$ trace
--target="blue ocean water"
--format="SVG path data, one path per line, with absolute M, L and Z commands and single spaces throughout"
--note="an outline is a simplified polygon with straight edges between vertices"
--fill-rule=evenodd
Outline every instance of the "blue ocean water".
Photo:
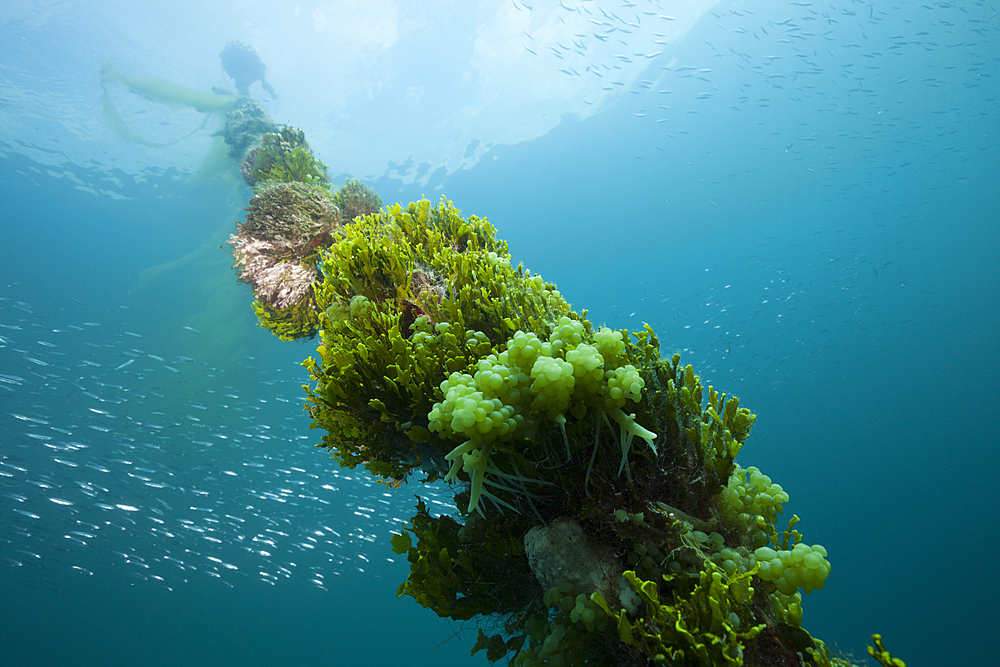
M 516 259 L 551 281 L 596 324 L 657 330 L 665 353 L 680 352 L 706 382 L 737 396 L 759 416 L 738 461 L 757 466 L 785 488 L 807 542 L 826 545 L 834 568 L 825 587 L 804 600 L 804 627 L 862 664 L 870 634 L 881 632 L 892 652 L 913 665 L 992 664 L 991 628 L 997 627 L 997 502 L 991 485 L 999 459 L 992 423 L 1000 358 L 1000 106 L 1000 17 L 996 3 L 568 2 L 385 2 L 162 4 L 36 3 L 0 10 L 0 182 L 4 201 L 0 235 L 0 665 L 39 665 L 485 664 L 484 656 L 468 657 L 476 629 L 448 623 L 394 592 L 409 571 L 387 542 L 422 495 L 442 513 L 453 509 L 448 487 L 385 489 L 360 472 L 336 469 L 302 410 L 308 343 L 282 343 L 258 327 L 223 245 L 251 194 L 227 165 L 205 166 L 219 122 L 181 103 L 108 85 L 117 113 L 145 145 L 117 135 L 101 107 L 101 64 L 199 90 L 229 86 L 217 53 L 232 38 L 254 44 L 278 97 L 250 89 L 277 120 L 300 126 L 336 180 L 361 176 L 387 203 L 445 196 L 465 212 L 490 218 Z

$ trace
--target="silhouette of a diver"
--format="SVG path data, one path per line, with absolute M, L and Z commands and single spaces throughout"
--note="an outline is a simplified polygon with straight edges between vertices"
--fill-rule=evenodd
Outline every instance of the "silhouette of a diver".
M 256 81 L 260 81 L 263 89 L 269 93 L 273 99 L 278 96 L 265 78 L 266 67 L 253 47 L 241 41 L 230 41 L 222 50 L 220 56 L 224 70 L 234 81 L 237 90 L 243 97 L 249 97 L 249 88 Z

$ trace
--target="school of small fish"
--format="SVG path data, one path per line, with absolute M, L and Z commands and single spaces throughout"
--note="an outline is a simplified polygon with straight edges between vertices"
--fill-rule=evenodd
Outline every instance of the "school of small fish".
M 209 362 L 186 356 L 164 357 L 142 347 L 142 332 L 116 330 L 101 322 L 62 322 L 39 316 L 28 303 L 0 295 L 0 522 L 0 568 L 18 568 L 20 581 L 28 585 L 57 587 L 69 571 L 127 584 L 138 580 L 169 588 L 212 580 L 231 587 L 237 577 L 251 577 L 273 585 L 288 578 L 303 578 L 325 591 L 331 578 L 352 570 L 366 571 L 392 556 L 387 539 L 412 512 L 413 493 L 379 486 L 360 471 L 341 471 L 315 443 L 302 412 L 301 369 L 269 370 L 264 360 L 248 360 L 239 370 L 214 368 Z M 446 512 L 450 498 L 444 490 L 422 489 L 432 505 Z

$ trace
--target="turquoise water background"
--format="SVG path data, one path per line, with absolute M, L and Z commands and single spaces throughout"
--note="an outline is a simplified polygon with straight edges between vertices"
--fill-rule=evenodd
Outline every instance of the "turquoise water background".
M 132 144 L 111 131 L 100 109 L 100 63 L 202 90 L 228 86 L 217 53 L 230 38 L 252 42 L 266 64 L 277 100 L 252 90 L 277 121 L 301 126 L 336 183 L 358 175 L 388 203 L 447 197 L 466 213 L 488 217 L 519 262 L 551 281 L 596 324 L 657 330 L 665 355 L 677 351 L 704 379 L 759 415 L 738 462 L 758 467 L 786 489 L 806 542 L 826 545 L 834 568 L 825 587 L 804 600 L 804 627 L 861 664 L 873 631 L 908 665 L 993 664 L 997 605 L 996 393 L 1000 367 L 1000 18 L 997 3 L 720 2 L 689 5 L 665 2 L 386 2 L 161 4 L 36 3 L 0 10 L 0 591 L 0 665 L 468 665 L 476 628 L 447 622 L 394 592 L 409 570 L 388 545 L 421 493 L 442 513 L 453 510 L 448 486 L 384 488 L 359 471 L 337 470 L 301 409 L 310 343 L 282 343 L 255 325 L 249 288 L 237 283 L 224 244 L 252 193 L 224 163 L 220 172 L 203 167 L 219 122 L 190 109 L 110 87 L 117 109 L 132 131 L 161 147 Z M 497 44 L 494 65 L 482 64 L 487 44 Z

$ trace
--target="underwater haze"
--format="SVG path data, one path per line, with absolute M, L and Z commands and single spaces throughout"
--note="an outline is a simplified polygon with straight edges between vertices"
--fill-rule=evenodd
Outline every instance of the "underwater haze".
M 826 586 L 803 601 L 805 628 L 862 665 L 872 632 L 909 665 L 995 665 L 999 598 L 996 404 L 1000 345 L 1000 3 L 610 0 L 352 0 L 324 2 L 51 2 L 0 6 L 0 606 L 0 666 L 486 665 L 484 654 L 469 655 L 477 633 L 395 595 L 410 569 L 388 542 L 412 513 L 418 493 L 438 513 L 454 513 L 453 489 L 444 483 L 385 488 L 362 470 L 339 470 L 304 411 L 305 359 L 316 342 L 283 343 L 256 324 L 249 286 L 237 282 L 225 244 L 252 193 L 220 146 L 221 119 L 195 92 L 253 96 L 277 122 L 300 127 L 336 185 L 357 176 L 389 203 L 448 197 L 464 214 L 488 217 L 517 261 L 548 279 L 597 326 L 656 330 L 664 350 L 759 416 L 737 462 L 759 467 L 786 490 L 806 540 L 826 546 L 833 568 Z M 253 47 L 267 69 L 242 86 L 220 62 L 222 48 L 234 39 Z

